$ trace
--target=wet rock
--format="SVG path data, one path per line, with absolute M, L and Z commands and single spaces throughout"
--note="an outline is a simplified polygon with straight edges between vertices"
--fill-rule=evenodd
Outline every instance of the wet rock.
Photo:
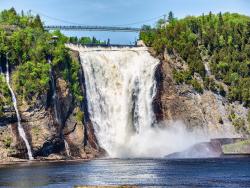
M 222 151 L 221 144 L 218 142 L 202 142 L 204 143 L 199 143 L 191 147 L 184 151 L 179 152 L 171 154 L 165 157 L 170 158 L 212 158 L 219 157 L 223 154 Z

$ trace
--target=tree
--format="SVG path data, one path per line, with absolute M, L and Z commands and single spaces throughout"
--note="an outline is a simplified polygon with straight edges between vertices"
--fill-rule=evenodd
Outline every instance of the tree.
M 36 16 L 33 22 L 33 26 L 37 28 L 43 29 L 43 25 L 39 15 L 36 15 Z
M 160 19 L 160 21 L 159 19 L 156 25 L 157 28 L 161 28 L 164 23 L 165 25 L 165 20 L 164 19 Z
M 168 21 L 170 24 L 173 20 L 174 22 L 174 15 L 172 11 L 170 11 L 168 15 Z
M 224 22 L 223 21 L 223 17 L 221 11 L 218 16 L 219 18 L 219 26 L 222 26 Z
M 212 19 L 212 15 L 213 15 L 211 11 L 209 13 L 209 18 L 208 16 L 210 22 Z
M 141 29 L 144 31 L 148 31 L 151 30 L 151 26 L 149 25 L 143 25 Z
M 250 86 L 248 80 L 250 76 L 250 17 L 242 15 L 226 13 L 224 14 L 220 13 L 216 15 L 210 11 L 208 15 L 203 15 L 199 17 L 189 16 L 183 19 L 174 21 L 174 17 L 172 12 L 170 12 L 168 17 L 169 23 L 165 28 L 154 28 L 147 30 L 141 31 L 140 38 L 144 41 L 146 45 L 151 46 L 155 50 L 156 54 L 162 55 L 166 50 L 170 55 L 182 58 L 188 67 L 192 80 L 196 78 L 196 74 L 199 73 L 203 80 L 204 86 L 211 91 L 225 95 L 232 101 L 238 100 L 248 106 L 250 102 L 249 95 L 250 97 L 249 90 Z M 177 83 L 183 83 L 192 84 L 190 81 L 186 82 L 183 70 L 176 70 L 174 73 L 174 77 Z M 206 79 L 206 73 L 204 65 L 204 59 L 205 59 L 210 61 L 210 68 L 215 80 L 210 80 Z M 224 89 L 224 84 L 228 85 L 230 91 L 226 93 Z M 193 80 L 193 85 L 198 87 L 197 83 Z M 220 84 L 217 82 L 225 82 Z

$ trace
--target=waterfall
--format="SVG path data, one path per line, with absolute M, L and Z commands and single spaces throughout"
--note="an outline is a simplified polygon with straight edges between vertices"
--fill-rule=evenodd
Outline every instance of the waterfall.
M 207 76 L 211 76 L 211 71 L 209 66 L 209 62 L 208 61 L 204 61 L 204 65 Z
M 55 81 L 53 73 L 51 60 L 49 59 L 48 61 L 51 66 L 50 71 L 50 76 L 52 88 L 52 92 L 53 92 L 52 96 L 54 111 L 55 116 L 56 120 L 56 121 L 60 126 L 61 124 L 60 117 L 60 113 L 59 115 L 57 108 L 58 110 L 58 104 L 57 97 L 56 88 Z
M 81 62 L 84 72 L 88 105 L 88 109 L 91 121 L 92 121 L 99 144 L 106 150 L 111 157 L 121 157 L 125 155 L 133 156 L 137 149 L 136 142 L 143 137 L 145 132 L 151 129 L 154 123 L 155 119 L 152 107 L 152 101 L 155 94 L 155 83 L 154 76 L 156 67 L 160 61 L 151 56 L 147 50 L 148 49 L 143 47 L 125 48 L 117 48 L 113 47 L 109 48 L 86 48 L 72 45 L 68 45 L 71 49 L 79 51 Z
M 34 158 L 33 159 L 31 148 L 26 136 L 25 132 L 21 124 L 21 119 L 18 109 L 17 104 L 17 100 L 15 96 L 15 94 L 12 88 L 11 87 L 10 81 L 9 68 L 8 60 L 6 60 L 6 81 L 9 89 L 11 93 L 12 97 L 13 104 L 15 109 L 18 122 L 18 131 L 21 137 L 25 143 L 28 153 L 29 160 L 33 160 Z
M 68 157 L 70 157 L 71 156 L 70 149 L 68 142 L 64 139 L 65 150 Z

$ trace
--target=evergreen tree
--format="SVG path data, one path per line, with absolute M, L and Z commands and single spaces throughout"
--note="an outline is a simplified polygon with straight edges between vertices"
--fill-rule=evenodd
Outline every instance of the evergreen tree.
M 174 19 L 174 15 L 172 11 L 170 11 L 168 15 L 168 21 L 169 23 L 173 21 Z
M 43 29 L 43 25 L 39 15 L 36 15 L 36 16 L 33 22 L 34 27 Z

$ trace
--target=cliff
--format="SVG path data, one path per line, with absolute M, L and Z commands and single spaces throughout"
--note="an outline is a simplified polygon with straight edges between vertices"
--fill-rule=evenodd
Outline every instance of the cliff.
M 204 130 L 207 135 L 211 137 L 238 137 L 246 134 L 245 129 L 247 129 L 247 123 L 242 126 L 246 127 L 244 130 L 239 130 L 230 116 L 241 118 L 246 122 L 247 122 L 247 118 L 248 109 L 238 102 L 231 103 L 224 97 L 216 93 L 209 90 L 205 90 L 201 93 L 196 91 L 194 87 L 185 83 L 181 84 L 177 84 L 172 73 L 176 70 L 183 70 L 187 69 L 186 64 L 177 54 L 173 55 L 169 55 L 166 50 L 163 55 L 157 56 L 154 50 L 150 49 L 152 55 L 162 60 L 156 71 L 157 91 L 153 104 L 154 111 L 158 122 L 173 120 L 181 120 L 191 130 L 196 128 Z
M 18 98 L 18 108 L 21 116 L 22 122 L 21 122 L 27 136 L 32 149 L 33 156 L 37 159 L 43 160 L 50 159 L 88 159 L 97 157 L 103 154 L 103 150 L 98 145 L 91 122 L 88 117 L 86 97 L 78 106 L 73 101 L 73 94 L 66 81 L 55 71 L 54 76 L 57 101 L 56 109 L 53 100 L 52 84 L 50 81 L 50 88 L 48 93 L 45 93 L 38 97 L 34 103 L 29 103 L 26 101 Z M 13 161 L 21 159 L 27 159 L 27 151 L 24 143 L 20 137 L 17 128 L 17 121 L 15 112 L 12 106 L 5 106 L 4 113 L 1 117 L 0 130 L 0 157 L 1 161 Z M 78 75 L 81 88 L 81 92 L 85 95 L 84 77 L 82 69 L 79 69 Z M 78 62 L 78 56 L 77 52 L 70 52 L 72 59 Z M 59 119 L 58 121 L 55 112 L 57 111 Z
M 158 121 L 165 120 L 178 119 L 183 120 L 189 128 L 197 127 L 202 127 L 214 136 L 241 135 L 248 136 L 250 133 L 250 93 L 250 89 L 249 64 L 250 56 L 249 51 L 250 43 L 249 39 L 250 17 L 236 13 L 212 14 L 212 11 L 208 15 L 196 16 L 190 16 L 180 19 L 170 19 L 168 23 L 162 25 L 162 27 L 157 26 L 153 28 L 145 26 L 143 31 L 140 34 L 140 39 L 145 42 L 146 46 L 152 48 L 153 55 L 160 58 L 162 62 L 157 71 L 158 91 L 154 104 L 154 108 L 157 116 Z

